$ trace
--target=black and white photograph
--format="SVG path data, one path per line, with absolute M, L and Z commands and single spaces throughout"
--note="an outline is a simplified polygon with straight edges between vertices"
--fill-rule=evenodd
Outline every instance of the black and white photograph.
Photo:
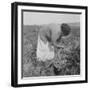
M 49 13 L 37 12 L 27 11 L 23 11 L 23 15 L 22 20 L 23 18 L 22 35 L 22 57 L 22 77 L 29 77 L 46 76 L 53 76 L 76 75 L 80 75 L 80 14 L 61 13 Z
M 86 38 L 86 34 L 85 34 L 87 30 L 86 21 L 86 7 L 72 6 L 66 6 L 66 7 L 62 5 L 55 7 L 54 5 L 49 6 L 51 5 L 43 4 L 39 5 L 39 4 L 38 4 L 16 3 L 12 4 L 12 15 L 14 15 L 17 17 L 12 16 L 13 20 L 11 21 L 15 24 L 15 28 L 13 30 L 15 38 L 13 37 L 15 41 L 16 48 L 17 49 L 13 49 L 13 51 L 15 50 L 15 58 L 17 59 L 13 59 L 12 63 L 14 64 L 14 61 L 16 65 L 12 65 L 13 69 L 11 70 L 16 71 L 12 74 L 12 78 L 14 78 L 14 80 L 12 84 L 12 86 L 17 86 L 22 85 L 20 86 L 38 85 L 42 85 L 46 84 L 47 85 L 51 83 L 55 84 L 55 83 L 59 84 L 70 83 L 77 82 L 75 83 L 82 82 L 87 82 L 87 70 L 86 63 L 87 65 L 86 49 L 85 49 L 87 45 Z M 13 43 L 13 48 L 14 48 L 14 44 Z

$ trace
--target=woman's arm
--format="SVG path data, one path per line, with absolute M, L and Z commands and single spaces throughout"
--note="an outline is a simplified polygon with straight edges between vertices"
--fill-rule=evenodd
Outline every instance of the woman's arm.
M 39 34 L 42 41 L 46 43 L 49 42 L 50 43 L 52 41 L 51 36 L 52 33 L 50 29 L 46 27 L 42 27 L 44 28 L 41 28 Z

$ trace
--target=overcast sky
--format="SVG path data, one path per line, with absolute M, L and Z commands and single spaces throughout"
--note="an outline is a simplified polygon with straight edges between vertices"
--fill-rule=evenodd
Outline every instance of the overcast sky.
M 24 23 L 23 21 L 24 25 L 40 25 L 44 24 L 57 23 L 57 24 L 64 23 L 69 23 L 76 22 L 80 22 L 80 15 L 78 14 L 67 14 L 63 13 L 65 14 L 58 13 L 60 14 L 52 13 L 48 13 L 34 12 L 24 12 L 23 19 Z

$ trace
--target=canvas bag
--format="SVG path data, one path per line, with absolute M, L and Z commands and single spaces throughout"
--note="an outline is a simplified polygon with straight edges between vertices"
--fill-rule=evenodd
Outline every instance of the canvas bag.
M 54 49 L 52 50 L 50 50 L 49 46 L 49 42 L 45 43 L 40 39 L 40 36 L 38 36 L 37 50 L 36 54 L 39 61 L 43 61 L 50 60 L 54 58 Z M 54 48 L 53 46 L 52 48 Z

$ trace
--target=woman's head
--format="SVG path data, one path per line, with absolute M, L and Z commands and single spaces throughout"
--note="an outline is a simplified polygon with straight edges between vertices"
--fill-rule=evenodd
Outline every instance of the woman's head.
M 62 36 L 68 36 L 70 33 L 71 29 L 69 25 L 65 23 L 63 23 L 60 28 L 61 28 Z
M 61 38 L 64 37 L 68 36 L 70 33 L 71 29 L 69 25 L 65 23 L 64 23 L 60 25 L 60 31 L 59 36 L 56 41 L 58 43 L 60 43 Z

